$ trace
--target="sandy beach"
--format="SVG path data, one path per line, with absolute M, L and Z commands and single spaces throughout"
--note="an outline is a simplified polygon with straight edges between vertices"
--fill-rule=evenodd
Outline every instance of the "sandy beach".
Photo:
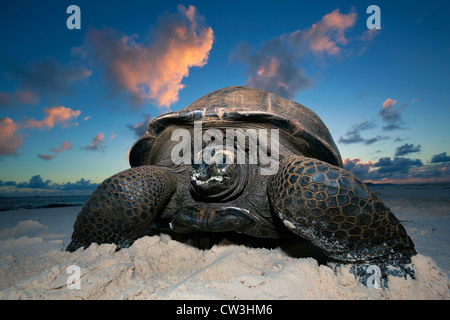
M 372 188 L 388 205 L 402 222 L 416 245 L 418 254 L 411 259 L 416 273 L 415 279 L 389 276 L 388 289 L 368 289 L 358 282 L 347 266 L 335 270 L 311 257 L 298 255 L 302 248 L 272 247 L 258 247 L 225 239 L 206 249 L 201 249 L 197 244 L 187 241 L 179 241 L 166 234 L 144 237 L 136 241 L 131 247 L 117 251 L 114 244 L 92 245 L 87 249 L 69 253 L 64 250 L 71 237 L 73 223 L 81 207 L 50 208 L 6 211 L 0 212 L 0 299 L 162 299 L 272 299 L 450 299 L 450 192 L 447 185 L 406 185 L 401 186 L 377 186 Z M 69 278 L 75 274 L 69 266 L 75 266 L 80 273 L 80 281 L 70 284 L 79 284 L 79 289 L 70 289 L 67 283 Z

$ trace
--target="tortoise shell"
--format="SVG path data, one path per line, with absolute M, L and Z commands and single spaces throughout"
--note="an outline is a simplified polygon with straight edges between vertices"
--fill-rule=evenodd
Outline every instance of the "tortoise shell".
M 200 98 L 187 107 L 179 111 L 164 114 L 151 121 L 145 134 L 135 142 L 130 152 L 129 160 L 132 168 L 143 165 L 152 165 L 150 155 L 158 151 L 153 149 L 154 143 L 159 136 L 170 126 L 193 124 L 196 121 L 201 121 L 205 124 L 213 121 L 226 122 L 269 123 L 291 136 L 298 146 L 300 154 L 321 160 L 337 166 L 343 167 L 341 156 L 337 147 L 328 129 L 318 115 L 308 108 L 296 102 L 284 99 L 264 90 L 241 86 L 235 86 L 219 89 Z

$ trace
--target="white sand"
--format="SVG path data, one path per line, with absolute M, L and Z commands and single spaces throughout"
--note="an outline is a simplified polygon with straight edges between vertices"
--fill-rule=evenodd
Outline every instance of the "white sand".
M 257 249 L 224 241 L 208 250 L 201 250 L 188 244 L 172 240 L 168 235 L 141 238 L 130 247 L 116 252 L 114 244 L 93 245 L 86 249 L 70 253 L 63 251 L 71 236 L 73 223 L 80 207 L 0 212 L 0 299 L 230 299 L 450 299 L 450 282 L 447 275 L 449 271 L 450 204 L 447 190 L 413 189 L 388 187 L 376 190 L 393 210 L 399 219 L 404 220 L 404 225 L 416 244 L 419 254 L 412 258 L 417 279 L 389 277 L 389 289 L 368 289 L 358 282 L 347 266 L 340 268 L 336 274 L 331 268 L 325 265 L 319 265 L 313 258 L 293 258 L 281 249 Z M 67 273 L 67 268 L 73 264 L 80 268 L 80 289 L 68 289 L 66 280 L 73 274 Z

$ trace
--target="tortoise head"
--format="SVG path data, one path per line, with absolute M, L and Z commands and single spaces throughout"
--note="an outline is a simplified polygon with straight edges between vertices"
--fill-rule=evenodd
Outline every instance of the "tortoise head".
M 236 163 L 234 153 L 228 150 L 218 150 L 206 148 L 195 156 L 192 162 L 192 168 L 190 176 L 191 192 L 193 195 L 204 200 L 226 200 L 241 192 L 246 183 L 248 169 Z

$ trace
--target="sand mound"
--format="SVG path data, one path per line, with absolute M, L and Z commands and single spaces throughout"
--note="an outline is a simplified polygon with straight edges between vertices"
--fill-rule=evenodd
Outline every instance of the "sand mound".
M 446 275 L 431 258 L 418 254 L 412 259 L 416 272 L 416 279 L 389 277 L 389 289 L 368 289 L 358 282 L 349 271 L 349 267 L 342 267 L 335 272 L 327 265 L 320 265 L 312 258 L 293 258 L 281 249 L 258 249 L 223 241 L 208 250 L 201 250 L 191 245 L 173 240 L 167 235 L 140 238 L 129 248 L 117 251 L 115 244 L 92 245 L 87 249 L 69 253 L 62 250 L 62 243 L 37 237 L 8 238 L 0 241 L 0 280 L 0 299 L 450 299 L 450 283 Z M 73 271 L 66 272 L 71 264 L 80 268 L 80 289 L 68 289 L 67 282 Z M 37 250 L 34 254 L 30 254 L 33 248 L 42 248 L 43 244 L 49 251 Z M 16 248 L 28 247 L 27 255 Z

